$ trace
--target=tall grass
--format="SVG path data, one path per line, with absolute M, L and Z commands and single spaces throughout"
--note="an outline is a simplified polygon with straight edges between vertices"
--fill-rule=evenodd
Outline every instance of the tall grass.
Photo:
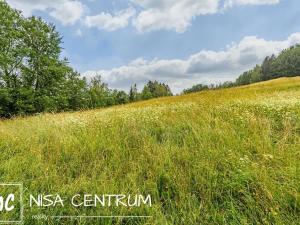
M 49 114 L 0 122 L 0 181 L 23 181 L 25 188 L 25 202 L 29 194 L 46 193 L 59 193 L 63 196 L 71 196 L 77 193 L 105 193 L 152 194 L 153 207 L 129 208 L 124 207 L 100 208 L 83 208 L 77 209 L 73 207 L 31 208 L 25 204 L 25 224 L 170 224 L 296 224 L 300 223 L 300 77 L 280 79 L 238 88 L 203 92 L 184 96 L 164 98 L 106 109 L 72 113 Z M 146 215 L 152 218 L 112 219 L 49 219 L 45 222 L 32 219 L 32 215 L 40 213 L 51 215 Z

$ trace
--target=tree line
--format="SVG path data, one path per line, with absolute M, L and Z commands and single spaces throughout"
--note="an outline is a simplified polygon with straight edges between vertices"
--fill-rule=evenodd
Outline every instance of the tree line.
M 243 73 L 233 82 L 225 82 L 217 85 L 213 85 L 197 84 L 190 88 L 184 90 L 182 94 L 187 94 L 201 91 L 211 89 L 217 89 L 245 85 L 258 82 L 265 81 L 282 77 L 291 77 L 300 75 L 300 45 L 296 43 L 296 45 L 284 50 L 277 56 L 273 55 L 271 56 L 267 56 L 264 60 L 261 65 L 257 65 L 252 69 Z
M 13 9 L 4 1 L 0 1 L 0 117 L 11 117 L 15 115 L 28 115 L 43 112 L 55 112 L 93 108 L 109 106 L 164 96 L 170 96 L 172 94 L 168 85 L 154 81 L 149 81 L 144 87 L 141 93 L 137 90 L 136 84 L 132 86 L 129 94 L 123 91 L 115 90 L 111 89 L 102 81 L 100 76 L 96 76 L 88 81 L 77 72 L 70 67 L 67 58 L 61 59 L 62 47 L 61 49 L 62 38 L 56 30 L 55 26 L 46 22 L 40 18 L 34 16 L 27 18 L 23 17 L 20 11 Z

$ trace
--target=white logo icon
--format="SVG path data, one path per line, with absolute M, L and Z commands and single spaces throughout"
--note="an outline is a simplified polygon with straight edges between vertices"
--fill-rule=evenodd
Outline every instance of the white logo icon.
M 0 225 L 3 224 L 21 224 L 23 221 L 23 184 L 21 183 L 0 183 Z
M 0 212 L 4 211 L 9 212 L 13 210 L 14 208 L 14 207 L 13 203 L 15 199 L 15 195 L 13 194 L 9 194 L 6 199 L 2 196 L 0 196 Z

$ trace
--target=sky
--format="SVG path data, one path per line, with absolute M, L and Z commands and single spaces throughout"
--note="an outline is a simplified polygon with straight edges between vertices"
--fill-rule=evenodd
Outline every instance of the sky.
M 248 70 L 261 63 L 266 56 L 273 54 L 277 54 L 282 50 L 300 42 L 300 0 L 294 0 L 51 0 L 6 0 L 11 6 L 22 11 L 25 17 L 33 15 L 40 16 L 46 21 L 54 24 L 63 37 L 63 55 L 69 59 L 70 65 L 84 76 L 89 77 L 99 74 L 110 87 L 128 91 L 132 84 L 136 83 L 140 89 L 148 80 L 156 80 L 167 83 L 175 94 L 198 83 L 206 84 L 234 80 L 244 71 Z

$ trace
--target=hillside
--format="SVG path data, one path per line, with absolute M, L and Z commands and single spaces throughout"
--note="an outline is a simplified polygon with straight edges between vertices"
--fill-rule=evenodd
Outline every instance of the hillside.
M 300 224 L 300 178 L 299 173 L 300 151 L 300 77 L 283 78 L 236 88 L 202 92 L 183 96 L 162 98 L 103 109 L 71 113 L 47 114 L 31 117 L 0 121 L 0 180 L 14 182 L 22 181 L 25 187 L 24 196 L 26 202 L 29 193 L 61 193 L 68 196 L 78 193 L 137 193 L 152 194 L 153 207 L 130 208 L 126 207 L 112 208 L 85 208 L 75 209 L 71 207 L 59 208 L 31 208 L 25 205 L 25 225 L 38 223 L 30 216 L 40 213 L 48 215 L 146 215 L 150 218 L 121 218 L 109 219 L 84 218 L 73 220 L 73 224 L 239 224 Z M 48 224 L 70 224 L 68 219 L 56 219 L 48 217 Z

